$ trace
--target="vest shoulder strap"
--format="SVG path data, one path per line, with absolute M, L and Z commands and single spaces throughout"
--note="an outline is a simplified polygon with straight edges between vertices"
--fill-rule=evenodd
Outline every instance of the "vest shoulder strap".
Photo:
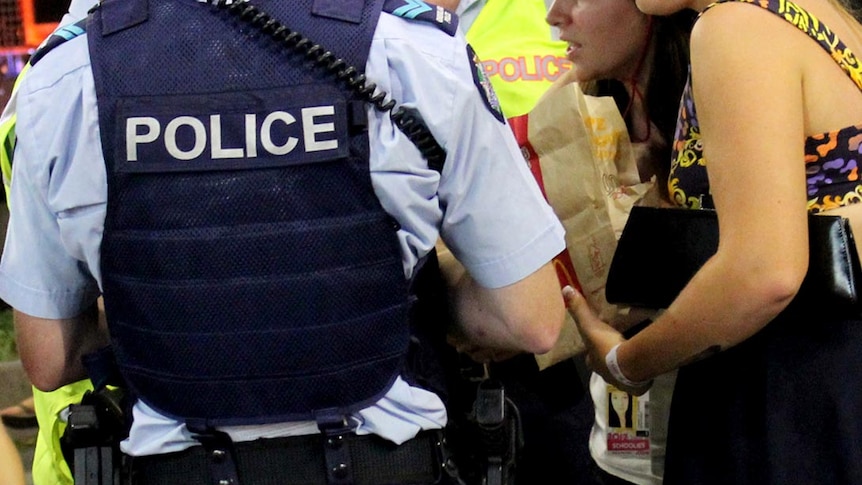
M 383 7 L 383 11 L 402 18 L 430 23 L 446 33 L 450 36 L 454 36 L 457 31 L 458 25 L 458 18 L 456 14 L 440 6 L 435 5 L 431 5 L 422 0 L 386 0 Z

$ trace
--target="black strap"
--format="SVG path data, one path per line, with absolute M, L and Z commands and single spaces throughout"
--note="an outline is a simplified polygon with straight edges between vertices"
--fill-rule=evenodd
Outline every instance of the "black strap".
M 239 475 L 236 454 L 234 450 L 234 445 L 229 435 L 224 432 L 210 428 L 205 430 L 201 430 L 194 436 L 201 444 L 207 458 L 206 461 L 209 471 L 212 485 L 240 485 Z
M 345 438 L 351 434 L 353 430 L 348 417 L 340 414 L 333 410 L 329 412 L 321 412 L 317 414 L 316 419 L 318 426 L 324 438 L 323 447 L 327 481 L 328 485 L 355 485 L 354 470 L 351 460 L 350 448 Z

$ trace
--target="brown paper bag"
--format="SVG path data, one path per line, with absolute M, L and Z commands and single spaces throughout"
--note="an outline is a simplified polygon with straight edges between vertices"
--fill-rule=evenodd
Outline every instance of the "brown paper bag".
M 561 79 L 544 96 L 529 114 L 509 120 L 533 174 L 566 230 L 566 249 L 553 260 L 562 286 L 571 285 L 579 289 L 602 320 L 610 321 L 625 310 L 610 304 L 605 299 L 604 290 L 609 267 L 617 241 L 631 207 L 648 192 L 654 183 L 640 183 L 635 160 L 625 124 L 612 98 L 584 95 L 577 83 Z M 548 353 L 535 356 L 541 369 L 585 351 L 584 346 L 571 317 L 567 314 L 565 325 L 557 345 Z

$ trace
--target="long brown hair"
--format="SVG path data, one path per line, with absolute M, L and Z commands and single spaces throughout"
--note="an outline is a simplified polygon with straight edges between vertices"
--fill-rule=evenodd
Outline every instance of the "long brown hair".
M 648 117 L 658 129 L 662 137 L 667 143 L 666 149 L 655 157 L 657 166 L 653 167 L 658 177 L 657 184 L 661 191 L 663 197 L 667 197 L 666 189 L 670 168 L 671 146 L 676 126 L 680 101 L 687 77 L 689 61 L 689 36 L 697 13 L 690 10 L 684 10 L 668 16 L 655 16 L 652 20 L 652 61 L 649 79 L 645 88 L 646 95 L 645 102 Z M 599 80 L 583 85 L 585 93 L 613 97 L 621 112 L 624 112 L 631 100 L 623 82 L 618 80 Z M 630 132 L 631 132 L 631 119 L 625 119 Z M 841 1 L 858 1 L 856 0 L 837 0 Z
M 858 22 L 862 25 L 862 3 L 858 0 L 834 0 L 839 6 L 845 10 Z

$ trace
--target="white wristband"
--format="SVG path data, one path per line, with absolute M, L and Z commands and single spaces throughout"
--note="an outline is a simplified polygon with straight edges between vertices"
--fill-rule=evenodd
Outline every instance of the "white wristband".
M 617 357 L 617 351 L 621 343 L 618 343 L 609 351 L 605 358 L 605 363 L 615 380 L 627 387 L 636 389 L 640 389 L 651 386 L 652 380 L 636 382 L 629 379 L 623 374 L 619 365 Z

